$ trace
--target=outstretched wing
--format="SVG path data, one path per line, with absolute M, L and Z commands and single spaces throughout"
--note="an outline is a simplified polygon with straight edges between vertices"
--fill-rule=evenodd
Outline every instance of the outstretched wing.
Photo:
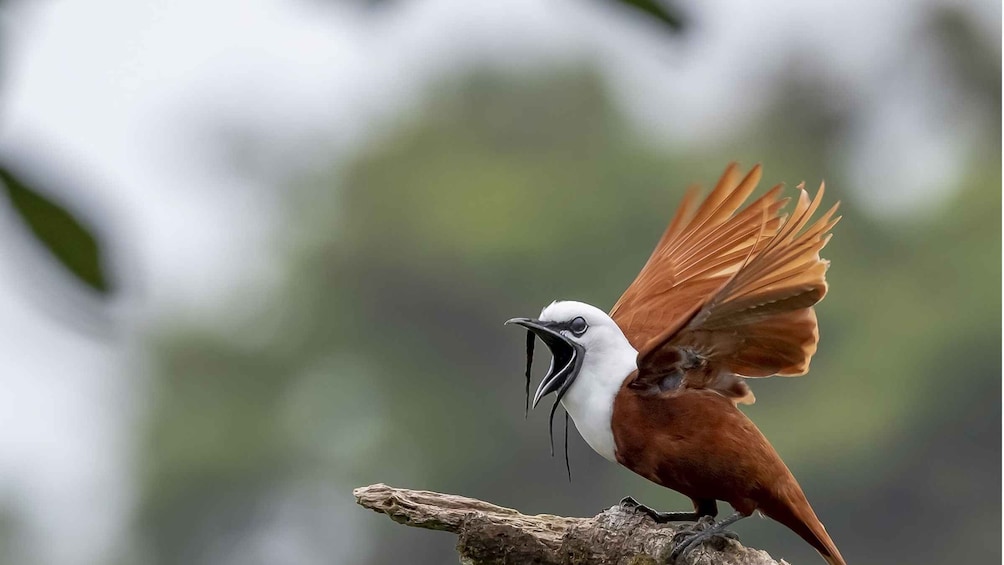
M 711 194 L 695 209 L 695 192 L 690 192 L 644 268 L 610 313 L 638 352 L 638 374 L 630 386 L 661 391 L 678 387 L 711 388 L 738 402 L 753 402 L 754 398 L 741 377 L 805 374 L 819 338 L 813 306 L 826 293 L 825 272 L 827 264 L 818 254 L 828 240 L 836 205 L 809 227 L 805 228 L 822 200 L 823 186 L 813 201 L 800 185 L 800 196 L 790 219 L 780 214 L 788 199 L 780 199 L 781 186 L 777 186 L 739 212 L 760 178 L 759 165 L 741 180 L 736 166 L 731 164 Z

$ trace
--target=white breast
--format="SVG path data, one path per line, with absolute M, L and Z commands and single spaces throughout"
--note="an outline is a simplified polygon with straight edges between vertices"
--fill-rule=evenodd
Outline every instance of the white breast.
M 579 374 L 562 399 L 561 403 L 575 423 L 576 428 L 591 448 L 609 461 L 616 462 L 616 448 L 611 426 L 611 420 L 614 400 L 623 382 L 636 367 L 636 351 L 629 346 L 615 351 L 606 350 L 601 353 L 587 351 Z

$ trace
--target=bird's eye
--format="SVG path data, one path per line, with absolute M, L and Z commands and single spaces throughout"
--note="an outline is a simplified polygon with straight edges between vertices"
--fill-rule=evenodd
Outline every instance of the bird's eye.
M 583 334 L 587 330 L 588 326 L 583 317 L 577 317 L 571 321 L 569 327 L 574 334 L 578 336 Z

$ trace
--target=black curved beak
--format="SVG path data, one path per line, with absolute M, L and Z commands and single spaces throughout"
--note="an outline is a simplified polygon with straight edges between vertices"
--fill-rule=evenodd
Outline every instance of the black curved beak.
M 542 398 L 551 393 L 556 393 L 555 406 L 557 404 L 574 381 L 581 369 L 584 352 L 582 347 L 559 333 L 565 328 L 563 323 L 548 322 L 527 318 L 514 318 L 505 322 L 506 325 L 515 324 L 525 327 L 532 333 L 528 338 L 528 348 L 527 372 L 528 376 L 532 353 L 532 335 L 541 339 L 549 349 L 552 355 L 551 363 L 547 373 L 540 383 L 533 398 L 532 407 L 536 407 Z

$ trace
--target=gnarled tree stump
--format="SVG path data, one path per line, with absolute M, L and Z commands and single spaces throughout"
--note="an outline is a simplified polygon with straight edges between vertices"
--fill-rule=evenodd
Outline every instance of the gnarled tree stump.
M 674 536 L 682 531 L 679 525 L 657 524 L 645 514 L 617 504 L 592 518 L 576 518 L 547 515 L 530 516 L 482 501 L 455 495 L 395 488 L 380 484 L 354 489 L 357 504 L 389 516 L 392 520 L 409 526 L 458 533 L 457 549 L 462 563 L 474 565 L 520 565 L 530 563 L 544 565 L 651 565 L 667 563 L 675 545 Z M 690 565 L 786 565 L 784 561 L 776 562 L 764 551 L 748 548 L 733 540 L 716 536 L 689 553 L 681 562 Z

